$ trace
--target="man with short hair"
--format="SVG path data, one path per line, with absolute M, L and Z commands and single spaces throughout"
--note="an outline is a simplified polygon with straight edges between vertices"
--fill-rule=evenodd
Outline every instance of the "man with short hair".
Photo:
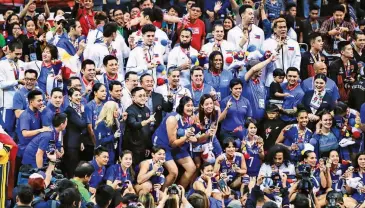
M 36 0 L 29 0 L 28 2 L 20 13 L 19 16 L 20 19 L 23 19 L 23 25 L 25 25 L 24 22 L 30 19 L 34 19 L 34 18 L 36 14 Z M 48 19 L 50 15 L 50 10 L 48 6 L 47 1 L 43 2 L 40 3 L 44 4 L 44 9 L 45 15 L 44 13 L 45 19 Z
M 354 27 L 352 23 L 345 21 L 344 20 L 345 13 L 345 9 L 343 5 L 338 4 L 334 6 L 333 11 L 333 17 L 328 19 L 324 21 L 321 27 L 319 32 L 321 33 L 324 39 L 324 51 L 328 54 L 339 54 L 341 49 L 337 46 L 340 41 L 347 40 L 350 35 L 354 31 Z
M 32 140 L 27 146 L 24 152 L 22 164 L 27 164 L 32 165 L 33 168 L 42 168 L 46 162 L 47 156 L 47 152 L 52 155 L 55 154 L 58 159 L 61 159 L 64 153 L 63 145 L 59 138 L 59 134 L 66 129 L 67 123 L 67 115 L 62 113 L 55 115 L 52 121 L 53 126 L 52 131 L 45 132 L 41 133 L 33 138 Z
M 111 186 L 107 185 L 100 185 L 96 190 L 95 198 L 96 206 L 100 208 L 108 208 L 114 197 L 115 192 L 113 188 Z
M 262 51 L 268 52 L 268 51 L 272 54 L 276 54 L 276 61 L 266 66 L 266 82 L 265 86 L 268 88 L 273 81 L 273 71 L 277 68 L 281 68 L 286 72 L 288 68 L 293 67 L 298 69 L 300 68 L 301 56 L 300 50 L 298 42 L 288 38 L 287 33 L 287 25 L 286 20 L 282 18 L 279 18 L 273 21 L 273 29 L 274 33 L 273 36 L 265 40 L 263 46 Z
M 321 34 L 316 32 L 314 32 L 309 36 L 310 42 L 310 50 L 303 53 L 301 58 L 300 75 L 301 80 L 305 80 L 309 77 L 311 77 L 315 76 L 315 72 L 313 66 L 314 63 L 319 62 L 324 62 L 327 66 L 329 63 L 328 58 L 322 53 L 323 47 L 323 42 Z
M 125 76 L 125 86 L 122 91 L 122 95 L 121 101 L 124 108 L 127 109 L 133 102 L 131 93 L 132 89 L 138 86 L 138 76 L 136 72 L 132 71 L 128 72 L 127 72 Z
M 57 15 L 54 19 L 54 25 L 55 25 L 51 30 L 47 32 L 45 37 L 48 44 L 52 44 L 52 45 L 56 46 L 59 41 L 63 36 L 67 36 L 66 32 L 65 31 L 65 27 L 67 23 L 65 17 L 63 16 Z
M 330 94 L 333 100 L 337 100 L 341 97 L 340 96 L 337 85 L 336 87 L 336 84 L 331 78 L 327 77 L 326 86 L 325 85 L 326 91 L 326 93 Z M 308 91 L 314 90 L 314 76 L 310 77 L 309 77 L 301 82 L 301 86 L 304 93 Z M 323 62 L 315 62 L 313 65 L 313 67 L 315 74 L 323 74 L 327 75 L 328 74 L 327 65 Z
M 283 93 L 288 93 L 292 96 L 285 97 L 284 100 L 282 107 L 282 111 L 285 112 L 281 115 L 281 119 L 288 124 L 296 120 L 297 105 L 300 104 L 304 96 L 304 93 L 298 81 L 299 79 L 299 71 L 297 68 L 293 67 L 289 67 L 286 74 L 286 78 L 288 82 L 282 84 Z
M 359 72 L 362 75 L 364 75 L 365 59 L 365 35 L 364 33 L 360 31 L 356 31 L 355 33 L 354 31 L 354 37 L 352 45 L 353 46 L 353 50 L 354 58 L 358 64 Z
M 190 70 L 191 84 L 192 85 L 187 85 L 185 86 L 190 92 L 192 96 L 193 103 L 195 108 L 199 108 L 200 98 L 205 94 L 209 94 L 212 96 L 214 101 L 217 101 L 217 95 L 214 89 L 211 85 L 204 83 L 204 69 L 200 66 L 195 66 Z M 219 106 L 219 101 L 215 103 Z
M 146 105 L 148 97 L 145 90 L 141 87 L 135 87 L 131 92 L 133 103 L 132 105 L 128 107 L 126 111 L 128 115 L 126 123 L 126 127 L 123 140 L 123 150 L 127 149 L 132 151 L 133 155 L 133 164 L 138 164 L 150 156 L 150 151 L 152 147 L 152 142 L 151 138 L 152 136 L 152 132 L 150 127 L 155 121 L 155 114 L 151 114 L 150 109 Z
M 93 85 L 98 82 L 97 78 L 96 77 L 96 70 L 94 61 L 93 61 L 89 59 L 85 59 L 82 63 L 81 70 L 82 77 L 81 78 L 81 92 L 83 96 L 83 97 L 87 98 L 92 89 Z
M 18 186 L 18 190 L 16 198 L 16 206 L 15 204 L 14 208 L 32 208 L 31 203 L 32 205 L 33 198 L 34 200 L 33 192 L 32 188 L 27 184 L 23 184 Z
M 297 35 L 297 37 L 296 41 L 300 43 L 304 42 L 303 41 L 303 28 L 302 21 L 296 16 L 297 14 L 297 7 L 296 3 L 292 2 L 288 3 L 287 2 L 286 11 L 286 15 L 292 17 L 294 21 L 294 30 Z
M 127 72 L 132 71 L 136 72 L 140 76 L 145 73 L 149 73 L 153 76 L 156 81 L 158 77 L 163 77 L 162 71 L 157 71 L 157 67 L 164 64 L 163 57 L 165 50 L 161 45 L 155 45 L 154 43 L 156 28 L 153 24 L 147 24 L 142 27 L 143 43 L 132 50 L 129 57 L 126 68 L 127 68 Z
M 0 123 L 6 132 L 12 137 L 14 137 L 14 130 L 16 118 L 14 114 L 13 107 L 13 99 L 19 85 L 24 85 L 25 83 L 21 73 L 21 69 L 24 63 L 20 59 L 22 56 L 22 51 L 23 45 L 18 42 L 12 42 L 8 47 L 9 52 L 4 59 L 0 60 L 0 114 L 1 116 Z
M 147 96 L 147 100 L 146 105 L 149 109 L 151 113 L 151 114 L 155 115 L 155 122 L 151 125 L 150 125 L 152 129 L 152 134 L 157 128 L 160 124 L 162 122 L 164 113 L 162 112 L 168 113 L 172 111 L 173 107 L 173 99 L 168 99 L 167 103 L 161 94 L 153 91 L 154 81 L 151 75 L 147 74 L 143 74 L 140 79 L 140 83 L 141 87 L 145 90 Z
M 94 149 L 94 159 L 89 163 L 93 166 L 94 170 L 89 181 L 89 191 L 91 194 L 95 194 L 96 190 L 96 189 L 101 183 L 104 179 L 106 174 L 106 164 L 107 166 L 109 160 L 109 156 L 108 149 L 100 145 Z M 76 177 L 76 172 L 75 175 Z
M 94 28 L 96 29 L 90 29 L 87 36 L 86 41 L 88 44 L 92 44 L 103 41 L 103 29 L 104 25 L 108 22 L 108 18 L 105 12 L 101 11 L 97 11 L 99 12 L 96 12 L 94 18 L 96 27 Z
M 191 94 L 189 90 L 185 87 L 180 84 L 180 74 L 181 74 L 180 70 L 176 67 L 172 67 L 168 69 L 168 82 L 160 83 L 162 84 L 157 87 L 156 86 L 155 92 L 159 93 L 164 97 L 165 101 L 172 100 L 173 102 L 173 111 L 175 111 L 182 97 L 187 96 L 191 97 Z
M 128 57 L 129 53 L 129 48 L 125 44 L 121 46 L 122 42 L 124 42 L 124 38 L 121 43 L 118 39 L 119 46 L 113 43 L 117 40 L 117 24 L 112 22 L 113 23 L 108 23 L 104 25 L 103 30 L 103 40 L 87 46 L 84 52 L 84 59 L 90 59 L 94 61 L 97 71 L 102 71 L 103 65 L 103 61 L 105 56 L 110 55 L 115 56 L 118 60 L 119 64 L 118 73 L 120 77 L 124 77 L 124 64 L 123 62 L 124 58 Z
M 188 11 L 188 20 L 182 20 L 184 21 L 178 23 L 178 32 L 179 36 L 182 29 L 189 28 L 192 30 L 192 41 L 191 46 L 199 52 L 201 48 L 204 44 L 206 33 L 205 29 L 205 25 L 203 21 L 199 19 L 202 14 L 202 8 L 197 4 L 199 3 L 194 3 Z
M 167 68 L 169 68 L 175 66 L 181 71 L 181 76 L 180 83 L 184 86 L 189 85 L 190 83 L 190 68 L 196 64 L 192 62 L 192 57 L 195 57 L 195 62 L 197 59 L 198 55 L 198 51 L 194 49 L 191 45 L 192 37 L 193 32 L 189 29 L 183 29 L 180 33 L 180 44 L 172 49 L 170 53 L 169 52 Z
M 16 118 L 19 118 L 22 112 L 28 107 L 28 103 L 27 96 L 29 92 L 36 89 L 42 92 L 36 85 L 37 81 L 38 74 L 37 70 L 29 69 L 25 71 L 24 75 L 24 79 L 25 83 L 24 87 L 19 89 L 15 94 L 13 100 L 13 107 Z
M 303 31 L 305 31 L 303 34 L 303 41 L 309 46 L 310 46 L 310 42 L 309 35 L 314 32 L 319 32 L 320 28 L 322 24 L 322 21 L 319 20 L 319 11 L 320 7 L 317 5 L 313 4 L 310 6 L 310 10 L 309 17 L 305 19 L 305 20 L 303 23 Z
M 258 50 L 259 50 L 263 47 L 264 37 L 264 31 L 252 23 L 254 23 L 254 11 L 252 7 L 248 5 L 242 5 L 239 9 L 239 13 L 241 17 L 242 21 L 242 23 L 229 30 L 227 37 L 228 42 L 230 42 L 234 45 L 236 50 L 241 50 L 245 51 L 247 50 L 249 45 L 254 47 Z
M 235 47 L 232 43 L 225 40 L 224 39 L 224 28 L 222 24 L 214 24 L 212 33 L 214 38 L 208 43 L 207 43 L 202 47 L 201 52 L 205 54 L 206 54 L 208 58 L 212 51 L 216 51 L 217 50 L 221 52 L 223 56 L 224 62 L 224 69 L 228 69 L 229 65 L 233 62 L 233 57 L 232 53 L 235 49 Z
M 59 88 L 53 88 L 51 92 L 50 98 L 50 102 L 48 103 L 46 108 L 41 112 L 42 126 L 48 126 L 48 127 L 52 125 L 52 120 L 56 113 L 62 113 L 64 109 L 61 108 L 61 106 L 63 102 L 63 93 L 61 89 Z
M 89 192 L 85 187 L 88 186 L 91 179 L 91 177 L 95 170 L 93 166 L 90 163 L 86 162 L 80 162 L 78 166 L 76 168 L 74 173 L 74 177 L 70 180 L 77 185 L 77 188 L 81 195 L 82 201 L 87 203 L 90 202 L 91 202 L 91 196 Z
M 344 101 L 347 102 L 349 97 L 349 93 L 351 89 L 352 84 L 356 81 L 358 73 L 358 66 L 355 60 L 353 60 L 353 50 L 350 41 L 342 41 L 338 43 L 338 49 L 340 50 L 341 58 L 334 61 L 330 64 L 329 69 L 329 77 L 334 80 L 339 90 L 340 97 L 340 101 Z
M 105 69 L 105 73 L 102 74 L 100 81 L 100 83 L 102 83 L 107 87 L 108 87 L 110 82 L 113 81 L 118 81 L 123 82 L 123 77 L 118 74 L 118 66 L 119 68 L 118 59 L 114 56 L 110 55 L 106 55 L 103 60 L 103 64 Z M 109 92 L 108 91 L 107 96 L 109 96 Z

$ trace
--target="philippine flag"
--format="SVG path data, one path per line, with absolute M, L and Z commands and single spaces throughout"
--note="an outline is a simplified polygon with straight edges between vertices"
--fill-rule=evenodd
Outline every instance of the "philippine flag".
M 68 37 L 62 36 L 56 45 L 58 49 L 59 54 L 59 58 L 63 63 L 65 67 L 70 69 L 70 76 L 78 76 L 78 72 L 81 67 L 81 61 L 82 57 L 80 57 L 76 56 L 76 49 L 73 44 L 69 41 Z

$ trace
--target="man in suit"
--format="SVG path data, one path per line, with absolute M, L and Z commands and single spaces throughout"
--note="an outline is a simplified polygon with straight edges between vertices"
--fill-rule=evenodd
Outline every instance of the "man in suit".
M 148 98 L 146 104 L 146 105 L 150 110 L 151 114 L 155 114 L 155 118 L 156 120 L 152 126 L 153 133 L 155 129 L 159 126 L 162 121 L 163 117 L 163 111 L 166 112 L 171 112 L 173 109 L 173 97 L 168 95 L 168 101 L 166 102 L 163 97 L 160 93 L 153 92 L 154 81 L 152 76 L 149 74 L 145 74 L 140 77 L 140 83 L 141 87 L 145 90 L 146 93 Z

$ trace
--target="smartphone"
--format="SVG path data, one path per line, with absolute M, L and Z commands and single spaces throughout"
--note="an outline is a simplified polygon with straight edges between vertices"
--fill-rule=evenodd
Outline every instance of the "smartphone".
M 218 182 L 218 187 L 221 189 L 219 190 L 224 190 L 227 186 L 226 182 L 222 179 L 221 178 Z

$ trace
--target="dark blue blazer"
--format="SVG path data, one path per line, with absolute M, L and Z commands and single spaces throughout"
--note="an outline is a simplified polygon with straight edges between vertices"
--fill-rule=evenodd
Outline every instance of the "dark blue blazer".
M 322 110 L 326 109 L 330 111 L 334 109 L 335 104 L 335 100 L 333 100 L 332 96 L 331 98 L 331 94 L 327 93 L 326 93 L 321 104 L 316 113 L 317 116 Z M 312 111 L 310 107 L 310 103 L 314 93 L 314 90 L 311 90 L 306 92 L 302 100 L 302 104 L 303 104 L 307 111 L 311 113 Z
M 84 113 L 81 114 L 81 116 L 77 113 L 75 109 L 74 109 L 70 106 L 68 106 L 65 110 L 66 115 L 67 113 L 68 122 L 67 124 L 64 145 L 68 148 L 74 148 L 79 149 L 82 141 L 83 134 L 85 134 L 87 125 L 86 120 L 84 116 Z

